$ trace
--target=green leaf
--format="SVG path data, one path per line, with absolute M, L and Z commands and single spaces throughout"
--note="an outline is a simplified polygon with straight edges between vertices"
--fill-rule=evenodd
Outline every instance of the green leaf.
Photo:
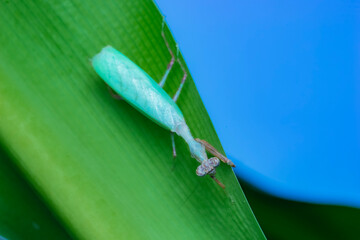
M 287 200 L 279 198 L 263 193 L 244 183 L 242 184 L 248 200 L 264 231 L 268 239 L 286 240 L 289 239 L 297 240 L 310 239 L 358 239 L 360 235 L 360 230 L 359 226 L 360 220 L 360 209 L 342 206 L 314 204 Z
M 18 172 L 11 162 L 11 160 L 5 152 L 0 149 L 0 231 L 0 239 L 4 239 L 2 237 L 13 240 L 18 239 L 52 239 L 57 240 L 70 238 L 55 218 L 42 202 L 36 195 L 29 185 Z
M 112 45 L 134 61 L 155 79 L 160 79 L 171 57 L 161 37 L 162 16 L 152 1 L 136 0 L 96 1 L 67 0 L 61 1 L 2 1 L 0 8 L 0 41 L 2 48 L 0 55 L 0 133 L 2 145 L 10 152 L 13 161 L 21 170 L 50 208 L 72 235 L 80 239 L 265 239 L 263 234 L 230 167 L 221 164 L 217 176 L 227 187 L 225 192 L 208 177 L 200 178 L 194 173 L 198 163 L 190 157 L 188 148 L 182 139 L 176 138 L 178 157 L 173 161 L 169 132 L 156 125 L 126 103 L 112 99 L 105 85 L 91 67 L 89 61 L 104 45 Z M 194 84 L 190 76 L 184 87 L 178 103 L 195 137 L 205 139 L 221 150 L 220 143 Z M 176 64 L 164 89 L 171 95 L 175 93 L 182 76 L 181 68 Z M 168 29 L 166 33 L 175 52 L 175 44 Z

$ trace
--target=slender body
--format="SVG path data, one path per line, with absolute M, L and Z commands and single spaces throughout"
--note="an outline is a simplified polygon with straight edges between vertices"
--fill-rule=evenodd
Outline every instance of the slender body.
M 107 46 L 98 54 L 92 59 L 92 64 L 95 70 L 106 83 L 118 94 L 126 101 L 150 119 L 166 129 L 176 133 L 183 138 L 189 146 L 192 156 L 196 158 L 200 163 L 207 159 L 205 148 L 203 145 L 194 140 L 186 123 L 182 112 L 173 100 L 150 76 L 134 63 L 121 53 L 112 47 Z
M 175 62 L 175 58 L 162 30 L 162 36 L 169 51 L 172 57 L 162 79 L 159 84 L 152 79 L 149 75 L 124 55 L 110 46 L 104 47 L 92 60 L 92 64 L 95 70 L 111 89 L 123 99 L 156 123 L 166 129 L 172 132 L 171 136 L 173 148 L 173 155 L 176 156 L 175 143 L 173 133 L 175 133 L 183 138 L 189 146 L 191 156 L 201 163 L 195 172 L 199 176 L 203 176 L 209 174 L 223 189 L 225 186 L 215 178 L 215 169 L 220 163 L 219 159 L 231 166 L 236 167 L 233 163 L 219 152 L 212 146 L 204 140 L 196 139 L 192 136 L 181 111 L 175 103 L 179 96 L 186 79 L 187 74 L 179 59 L 177 61 L 184 72 L 184 75 L 178 90 L 172 99 L 162 88 L 172 67 Z M 215 156 L 208 159 L 205 149 Z

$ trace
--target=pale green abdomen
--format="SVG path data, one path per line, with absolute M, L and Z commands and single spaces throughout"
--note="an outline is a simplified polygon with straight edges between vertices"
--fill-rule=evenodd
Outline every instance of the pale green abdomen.
M 95 70 L 108 85 L 126 101 L 140 111 L 149 118 L 161 126 L 169 130 L 174 132 L 178 125 L 185 122 L 183 115 L 178 107 L 170 97 L 152 78 L 139 67 L 125 56 L 115 49 L 109 46 L 102 49 L 103 50 L 92 59 L 92 64 Z

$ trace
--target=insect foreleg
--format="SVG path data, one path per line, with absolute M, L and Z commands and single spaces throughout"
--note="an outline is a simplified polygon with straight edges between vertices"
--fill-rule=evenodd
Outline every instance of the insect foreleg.
M 214 156 L 218 158 L 223 162 L 231 166 L 231 167 L 235 167 L 234 163 L 229 159 L 223 155 L 216 149 L 210 144 L 204 140 L 203 140 L 196 138 L 195 140 L 200 143 L 204 145 L 207 151 L 214 155 Z

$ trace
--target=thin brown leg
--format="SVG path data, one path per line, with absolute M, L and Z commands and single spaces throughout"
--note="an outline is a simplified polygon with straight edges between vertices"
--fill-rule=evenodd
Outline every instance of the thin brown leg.
M 234 163 L 229 159 L 223 155 L 211 145 L 207 142 L 204 140 L 203 140 L 196 138 L 195 140 L 200 143 L 204 145 L 207 151 L 209 152 L 216 157 L 217 157 L 223 162 L 231 166 L 231 167 L 235 167 Z
M 162 26 L 162 30 L 161 35 L 169 52 L 171 56 L 171 59 L 163 76 L 162 79 L 159 84 L 160 87 L 163 87 L 172 68 L 175 62 L 175 60 L 178 62 L 184 74 L 183 75 L 180 85 L 173 98 L 173 101 L 176 102 L 178 98 L 185 83 L 187 77 L 187 73 L 182 63 L 178 57 L 179 52 L 178 45 L 177 46 L 177 53 L 175 58 L 175 56 L 171 49 L 171 48 L 166 38 L 164 30 L 165 24 L 165 19 L 163 18 Z
M 214 181 L 215 179 L 215 181 L 218 185 L 224 189 L 225 189 L 225 185 L 218 180 L 214 175 L 210 175 L 210 176 Z

